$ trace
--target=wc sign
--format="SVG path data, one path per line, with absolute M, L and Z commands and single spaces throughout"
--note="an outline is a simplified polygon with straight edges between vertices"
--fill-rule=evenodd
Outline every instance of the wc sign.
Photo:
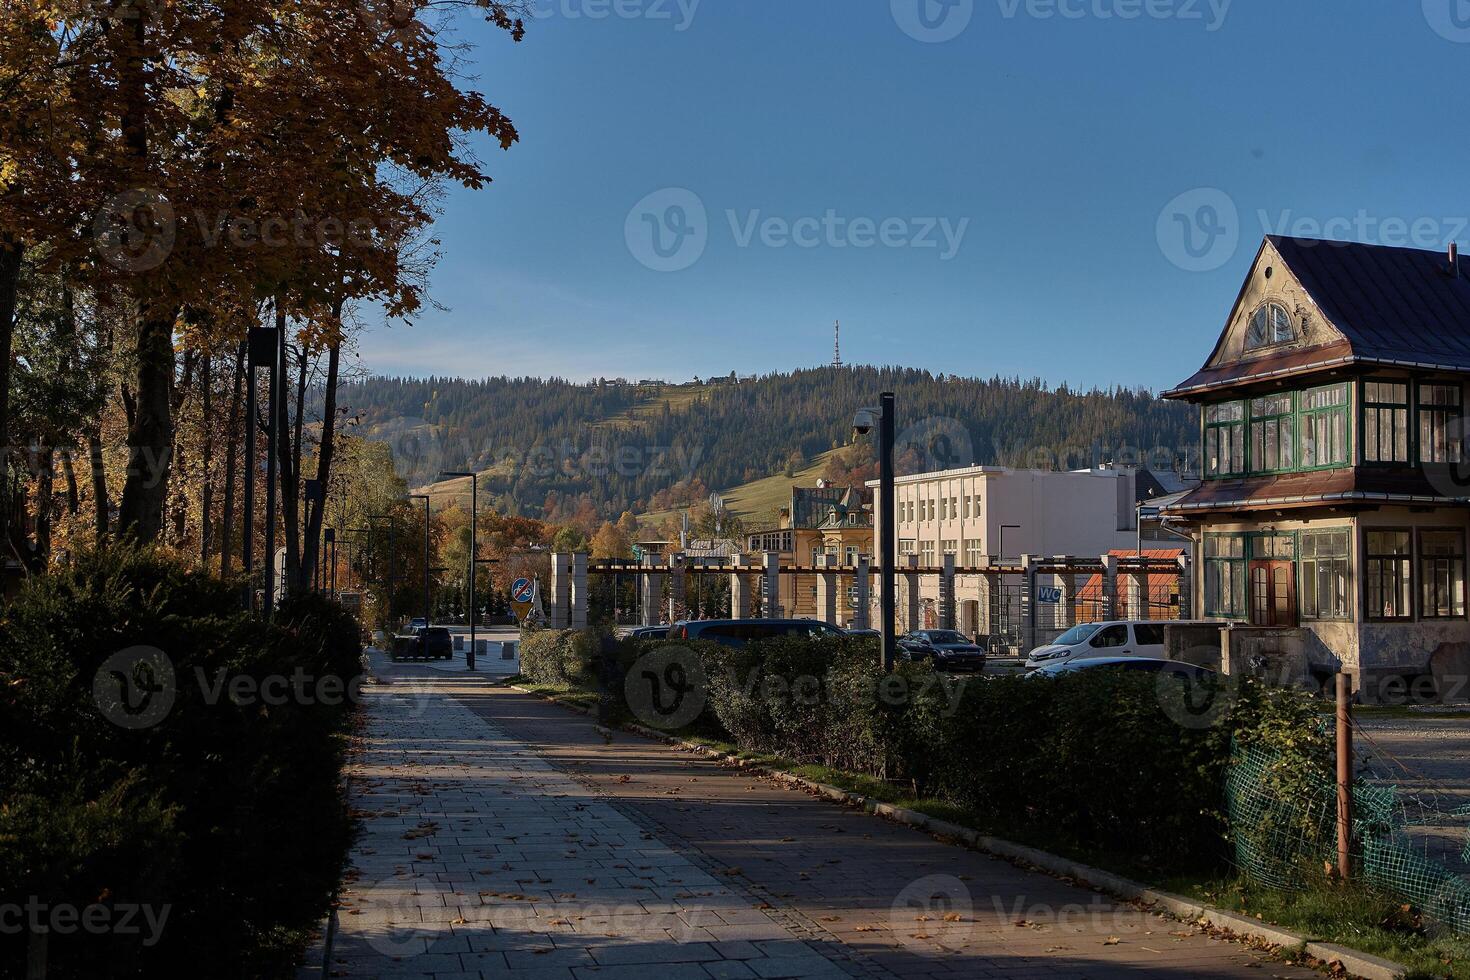
M 1046 604 L 1059 605 L 1062 601 L 1062 589 L 1059 587 L 1039 587 L 1037 591 L 1037 602 L 1041 604 Z

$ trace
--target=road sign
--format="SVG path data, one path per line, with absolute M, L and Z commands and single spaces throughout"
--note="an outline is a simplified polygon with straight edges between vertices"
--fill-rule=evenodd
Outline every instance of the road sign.
M 1062 591 L 1060 587 L 1041 587 L 1037 589 L 1037 602 L 1043 604 L 1061 604 L 1062 600 Z
M 511 597 L 514 602 L 521 603 L 528 603 L 532 600 L 534 587 L 532 580 L 524 577 L 515 580 L 512 585 L 511 592 Z

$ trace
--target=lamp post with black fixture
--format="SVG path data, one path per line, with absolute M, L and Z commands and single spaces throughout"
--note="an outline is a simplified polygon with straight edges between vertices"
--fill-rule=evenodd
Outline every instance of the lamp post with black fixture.
M 443 479 L 469 479 L 471 483 L 471 509 L 468 583 L 469 601 L 469 643 L 466 661 L 468 670 L 473 671 L 477 669 L 476 658 L 476 604 L 477 600 L 476 585 L 477 547 L 477 490 L 478 480 L 473 472 L 447 472 L 440 474 Z
M 407 499 L 416 500 L 422 500 L 424 505 L 424 569 L 423 580 L 425 629 L 427 630 L 432 618 L 430 580 L 431 576 L 430 559 L 430 497 L 426 494 L 409 494 Z
M 895 426 L 895 395 L 891 392 L 882 392 L 879 407 L 859 409 L 854 418 L 853 429 L 859 435 L 867 435 L 876 426 L 879 431 L 879 454 L 880 486 L 878 512 L 880 529 L 878 555 L 880 566 L 880 661 L 884 674 L 893 670 L 897 645 L 895 571 L 897 554 L 895 517 L 896 503 L 894 460 Z

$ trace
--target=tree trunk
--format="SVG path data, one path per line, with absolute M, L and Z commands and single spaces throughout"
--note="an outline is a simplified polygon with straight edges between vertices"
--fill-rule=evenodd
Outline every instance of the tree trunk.
M 157 542 L 161 537 L 167 500 L 173 433 L 171 402 L 174 387 L 175 357 L 173 333 L 178 306 L 160 301 L 153 288 L 166 282 L 163 273 L 153 272 L 134 283 L 136 336 L 134 388 L 135 410 L 131 414 L 127 439 L 129 457 L 119 513 L 119 530 L 143 542 Z M 122 107 L 120 122 L 129 164 L 123 178 L 136 187 L 150 187 L 152 167 L 148 118 L 152 99 L 147 78 L 150 57 L 147 5 L 138 5 L 128 26 L 116 34 L 120 50 L 118 91 Z
M 171 307 L 165 310 L 145 309 L 139 319 L 134 391 L 135 413 L 127 437 L 129 456 L 119 515 L 119 530 L 147 544 L 159 540 L 163 527 L 173 444 L 172 398 L 175 364 L 173 329 L 177 311 Z
M 110 521 L 110 506 L 99 426 L 88 432 L 87 438 L 93 493 L 95 534 L 97 543 L 101 544 L 108 536 Z
M 75 516 L 79 511 L 80 504 L 78 484 L 76 477 L 73 458 L 75 453 L 74 447 L 69 447 L 61 452 L 61 460 L 66 483 L 67 507 L 69 515 Z
M 44 572 L 49 565 L 52 536 L 52 518 L 54 507 L 54 451 L 51 446 L 40 447 L 37 460 L 35 514 L 35 567 L 38 572 Z
M 298 469 L 293 467 L 293 460 L 299 460 L 293 445 L 293 430 L 289 423 L 290 400 L 287 396 L 287 356 L 282 352 L 280 370 L 281 392 L 277 402 L 278 410 L 277 465 L 280 486 L 285 558 L 282 580 L 278 586 L 294 593 L 299 576 L 300 549 L 299 532 L 299 490 Z M 278 329 L 284 330 L 284 319 L 278 319 Z
M 234 526 L 235 482 L 238 451 L 240 445 L 239 428 L 243 385 L 247 369 L 246 360 L 247 341 L 242 341 L 237 354 L 230 407 L 227 434 L 227 449 L 224 494 L 221 527 L 220 560 L 220 574 L 222 578 L 229 578 Z
M 301 577 L 303 589 L 307 587 L 311 570 L 315 568 L 321 546 L 321 534 L 330 484 L 330 474 L 334 451 L 337 388 L 339 371 L 341 340 L 340 333 L 333 340 L 328 350 L 328 360 L 324 394 L 322 429 L 316 478 L 323 491 L 319 500 L 308 504 L 306 536 Z M 340 301 L 333 312 L 340 331 L 340 316 L 341 306 Z M 339 529 L 335 532 L 340 535 L 344 529 Z
M 201 365 L 202 401 L 201 411 L 202 419 L 202 433 L 201 464 L 203 476 L 203 485 L 201 493 L 201 523 L 200 528 L 201 566 L 207 566 L 213 545 L 212 532 L 213 488 L 213 410 L 212 387 L 213 381 L 212 356 L 206 353 Z
M 9 540 L 9 480 L 4 476 L 11 462 L 9 430 L 9 396 L 13 338 L 20 272 L 23 256 L 23 245 L 8 232 L 0 235 L 0 543 Z

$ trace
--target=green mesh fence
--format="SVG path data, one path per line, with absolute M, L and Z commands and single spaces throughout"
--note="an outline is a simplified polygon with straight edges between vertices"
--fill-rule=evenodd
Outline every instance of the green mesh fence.
M 1353 876 L 1368 887 L 1416 907 L 1433 926 L 1470 936 L 1470 805 L 1453 805 L 1429 792 L 1402 793 L 1398 787 L 1359 778 L 1354 787 Z M 1326 866 L 1337 862 L 1336 784 L 1318 773 L 1306 771 L 1283 754 L 1257 745 L 1236 746 L 1227 778 L 1226 799 L 1237 867 L 1254 882 L 1292 891 L 1322 878 Z

